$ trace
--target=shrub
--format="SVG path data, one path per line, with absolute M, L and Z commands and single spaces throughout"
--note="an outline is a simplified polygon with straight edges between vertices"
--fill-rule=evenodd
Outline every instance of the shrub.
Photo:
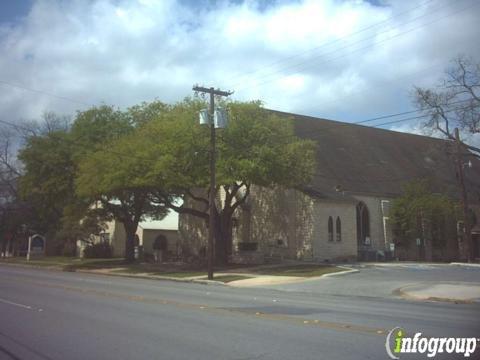
M 109 244 L 105 243 L 96 243 L 98 244 L 88 245 L 84 250 L 84 257 L 87 258 L 111 258 L 113 253 L 112 248 Z

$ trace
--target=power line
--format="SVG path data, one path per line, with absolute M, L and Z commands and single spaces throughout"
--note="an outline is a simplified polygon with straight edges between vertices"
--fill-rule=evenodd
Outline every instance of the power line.
M 55 94 L 42 90 L 35 89 L 1 80 L 0 79 L 0 84 L 14 87 L 33 92 L 38 93 L 57 98 L 63 100 L 89 106 L 90 104 L 71 98 Z M 381 22 L 362 29 L 353 34 L 364 32 L 368 29 L 381 25 L 385 23 L 394 18 L 392 17 L 388 19 Z M 407 11 L 400 13 L 403 14 L 416 9 L 424 5 L 429 3 L 434 0 L 430 0 L 422 4 Z M 271 79 L 263 83 L 257 84 L 259 86 L 275 80 L 276 79 Z M 409 20 L 410 23 L 425 15 L 425 14 L 421 16 L 413 19 L 414 20 Z M 436 12 L 444 7 L 440 7 L 435 10 Z M 458 12 L 466 10 L 468 7 L 458 11 Z M 408 30 L 408 32 L 412 31 L 417 28 Z M 395 37 L 399 36 L 404 34 L 397 34 Z M 296 55 L 292 57 L 299 57 L 301 55 Z M 343 38 L 333 41 L 337 42 Z M 424 24 L 420 26 L 422 27 L 428 24 Z M 368 122 L 367 121 L 363 121 L 358 123 Z M 362 50 L 358 49 L 354 51 Z M 430 11 L 429 15 L 432 13 Z M 240 92 L 242 89 L 240 87 Z M 439 19 L 434 20 L 438 21 Z M 385 40 L 392 39 L 390 38 Z M 451 14 L 447 16 L 451 16 Z
M 389 22 L 392 20 L 405 14 L 411 12 L 432 2 L 434 0 L 428 0 L 423 3 L 419 5 L 409 9 L 387 19 L 373 24 L 363 28 L 350 34 L 322 44 L 313 48 L 306 50 L 294 55 L 278 60 L 260 68 L 246 73 L 233 76 L 226 79 L 227 83 L 231 80 L 237 78 L 241 79 L 250 75 L 258 72 L 267 68 L 273 67 L 278 64 L 289 61 L 292 59 L 298 58 L 305 54 L 313 52 L 320 49 L 337 43 L 341 41 L 369 30 Z
M 59 99 L 77 103 L 88 106 L 88 104 L 82 101 L 77 100 L 63 96 L 61 96 L 42 90 L 34 89 L 0 80 L 0 83 L 6 85 L 18 88 L 25 90 L 42 94 L 54 97 Z M 271 79 L 263 83 L 257 84 L 257 87 L 267 83 L 275 80 L 276 79 Z M 361 123 L 369 121 L 373 121 L 375 119 L 370 119 L 372 120 L 367 120 L 357 123 Z M 408 30 L 408 32 L 415 30 L 416 28 Z M 405 34 L 403 33 L 397 35 L 393 37 L 395 37 Z M 471 6 L 463 9 L 457 12 L 465 10 Z M 422 24 L 421 27 L 422 27 L 428 24 Z M 429 0 L 425 4 L 430 2 L 433 0 Z M 361 32 L 368 28 L 358 31 Z M 386 20 L 380 23 L 388 22 Z M 436 19 L 433 21 L 437 21 L 440 19 Z M 374 27 L 373 25 L 369 27 L 367 28 Z M 390 40 L 390 38 L 384 40 Z M 354 51 L 362 50 L 358 49 Z M 415 21 L 418 17 L 414 19 Z M 412 8 L 414 9 L 418 7 Z M 451 14 L 447 16 L 451 16 Z M 439 9 L 435 10 L 438 11 Z M 412 20 L 409 21 L 412 22 Z
M 364 95 L 367 93 L 371 93 L 380 89 L 384 88 L 388 85 L 397 83 L 401 79 L 406 79 L 416 77 L 420 74 L 422 74 L 429 70 L 443 66 L 441 63 L 437 63 L 437 64 L 423 68 L 422 69 L 406 75 L 398 76 L 394 78 L 374 83 L 369 87 L 337 97 L 331 100 L 325 101 L 322 102 L 322 105 L 333 104 L 345 99 L 354 98 L 360 95 Z
M 421 110 L 415 110 L 381 116 L 350 123 L 344 122 L 335 122 L 337 123 L 329 128 L 334 128 L 341 126 L 358 125 L 377 120 L 410 114 L 435 108 L 434 107 Z M 124 158 L 136 159 L 145 163 L 150 163 L 155 161 L 130 154 L 126 154 L 115 151 L 109 148 L 103 148 L 102 151 L 108 152 L 119 157 Z M 373 128 L 390 124 L 414 120 L 430 116 L 428 113 L 424 115 L 421 115 L 373 125 Z M 64 139 L 55 139 L 58 140 L 69 141 L 70 144 L 77 145 L 85 145 L 79 141 L 86 137 L 86 134 L 82 134 L 76 138 Z M 22 129 L 26 131 L 32 130 L 24 126 L 12 123 L 4 120 L 0 120 L 0 123 L 14 128 L 15 129 Z M 322 133 L 322 136 L 329 127 L 328 126 L 316 131 L 309 132 L 312 134 Z M 460 104 L 469 101 L 468 99 L 451 103 L 450 105 Z M 284 138 L 290 138 L 295 139 L 299 137 L 294 134 L 285 136 Z M 94 153 L 81 154 L 84 156 L 92 156 Z M 458 109 L 445 110 L 446 113 L 455 111 Z M 297 115 L 295 114 L 283 113 L 287 115 Z
M 88 152 L 81 155 L 83 156 L 90 157 L 98 150 L 104 151 L 123 158 L 127 158 L 139 160 L 145 163 L 150 163 L 154 161 L 144 158 L 129 154 L 125 154 L 117 152 L 109 148 L 103 148 L 101 149 L 97 149 L 93 152 Z M 80 136 L 73 138 L 65 139 L 57 138 L 53 140 L 64 141 L 69 144 L 76 145 L 84 145 L 84 143 L 81 143 L 82 138 L 86 138 L 88 136 L 85 134 L 80 134 Z M 29 132 L 32 130 L 27 127 L 9 122 L 4 120 L 0 120 L 0 123 L 9 126 L 13 127 L 15 129 L 21 129 Z
M 73 99 L 68 97 L 62 96 L 45 91 L 31 88 L 21 85 L 12 83 L 2 80 L 0 80 L 0 84 L 6 85 L 12 87 L 18 88 L 24 90 L 41 94 L 67 101 L 84 105 L 88 106 L 92 106 L 92 104 L 85 103 L 85 102 Z
M 325 135 L 325 131 L 343 126 L 360 125 L 377 120 L 389 118 L 411 114 L 435 109 L 435 107 L 430 107 L 419 110 L 415 110 L 380 116 L 359 121 L 353 122 L 344 122 L 332 120 L 317 118 L 312 116 L 289 113 L 278 111 L 273 110 L 273 112 L 285 114 L 288 117 L 303 116 L 311 118 L 315 120 L 324 121 L 334 122 L 335 124 L 328 125 L 324 126 L 320 129 L 311 130 L 309 133 L 311 135 Z M 416 116 L 405 118 L 384 123 L 371 125 L 365 127 L 376 128 L 386 125 L 408 121 L 416 120 L 427 117 L 432 116 L 429 114 L 424 114 Z M 449 105 L 455 105 L 471 101 L 469 99 L 465 99 L 450 103 Z M 299 137 L 294 134 L 292 135 L 287 135 L 281 138 L 284 139 L 289 138 L 294 139 Z M 458 110 L 458 108 L 454 108 L 443 112 L 447 113 L 453 112 Z
M 355 49 L 347 54 L 343 54 L 334 58 L 327 59 L 321 62 L 323 64 L 337 60 L 352 54 L 356 52 L 370 48 L 375 45 L 386 42 L 404 35 L 449 17 L 466 10 L 478 4 L 476 2 L 472 4 L 452 13 L 443 16 L 405 31 L 399 33 L 384 39 L 378 41 L 374 44 L 370 44 L 366 46 Z M 300 70 L 319 65 L 317 64 L 310 64 L 313 60 L 326 54 L 323 54 L 312 59 L 295 65 L 286 67 L 261 77 L 259 79 L 270 77 L 285 70 L 296 68 L 296 70 Z M 275 76 L 265 81 L 255 84 L 250 84 L 244 87 L 236 88 L 237 92 L 253 87 L 260 87 L 273 81 L 286 77 L 284 74 L 279 76 Z M 370 38 L 366 38 L 342 48 L 340 50 L 348 48 L 351 45 L 355 45 L 361 42 L 372 39 Z M 339 51 L 338 49 L 327 54 L 333 54 Z
M 399 116 L 404 115 L 431 110 L 432 110 L 438 107 L 435 106 L 431 106 L 433 107 L 428 107 L 423 109 L 407 111 L 393 114 L 390 114 L 369 119 L 358 122 L 358 123 L 362 123 L 367 122 L 383 119 Z M 455 105 L 470 101 L 470 99 L 464 99 L 466 100 L 461 100 L 447 104 L 442 104 L 442 106 L 444 106 L 449 105 L 447 106 Z M 425 117 L 430 115 L 426 114 Z M 453 109 L 456 110 L 458 109 Z M 448 110 L 451 111 L 453 110 Z
M 32 88 L 22 85 L 9 82 L 4 80 L 0 80 L 0 84 L 6 85 L 24 90 L 46 95 L 52 97 L 63 100 L 84 105 L 89 106 L 93 105 L 85 102 L 68 97 L 59 95 L 43 90 L 36 89 Z M 353 35 L 357 34 L 386 23 L 394 18 L 416 9 L 429 3 L 434 0 L 429 0 L 424 3 L 418 6 L 412 8 L 388 19 L 372 25 L 365 28 L 361 29 L 353 34 Z M 430 13 L 422 15 L 410 20 L 403 24 L 407 24 L 417 20 L 422 17 L 427 15 L 431 15 L 432 11 Z M 349 35 L 331 42 L 332 44 L 338 42 L 343 39 L 347 38 L 352 35 Z M 257 85 L 257 87 L 275 80 L 276 79 L 272 79 L 265 82 Z M 433 10 L 438 11 L 444 7 L 444 6 Z M 326 46 L 323 45 L 313 49 L 317 49 Z M 290 58 L 301 56 L 301 54 L 296 55 Z M 268 74 L 266 75 L 269 76 L 276 73 Z M 368 40 L 369 38 L 361 40 L 361 41 Z M 353 43 L 348 46 L 354 45 L 357 43 Z M 241 87 L 239 91 L 243 90 Z M 358 49 L 354 51 L 362 50 Z M 292 67 L 291 65 L 288 69 Z

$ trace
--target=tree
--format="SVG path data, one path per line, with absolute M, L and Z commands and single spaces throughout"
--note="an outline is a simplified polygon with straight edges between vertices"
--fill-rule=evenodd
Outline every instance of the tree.
M 215 249 L 217 264 L 226 263 L 231 248 L 232 238 L 232 215 L 247 200 L 252 185 L 269 186 L 299 187 L 309 181 L 313 173 L 315 144 L 311 141 L 301 140 L 294 135 L 293 122 L 265 110 L 256 102 L 250 103 L 232 103 L 228 105 L 230 120 L 227 128 L 217 131 L 217 195 L 221 189 L 222 197 L 215 205 L 216 240 Z M 209 140 L 209 129 L 198 124 L 198 111 L 206 105 L 201 101 L 188 99 L 171 107 L 154 120 L 141 127 L 129 140 L 129 147 L 126 143 L 115 149 L 123 155 L 111 159 L 115 162 L 116 178 L 124 180 L 123 186 L 141 187 L 151 189 L 158 202 L 180 213 L 196 216 L 208 220 L 208 204 L 209 162 L 208 144 Z M 129 171 L 133 167 L 139 171 Z M 190 206 L 193 200 L 194 206 Z
M 126 262 L 134 262 L 134 251 L 135 235 L 139 222 L 147 216 L 159 219 L 166 215 L 166 210 L 162 203 L 156 203 L 151 189 L 129 183 L 130 178 L 127 174 L 135 174 L 139 169 L 135 165 L 128 166 L 127 170 L 120 165 L 125 163 L 123 157 L 118 155 L 116 149 L 133 150 L 129 146 L 128 137 L 109 144 L 107 149 L 100 149 L 80 162 L 79 172 L 76 181 L 76 191 L 78 195 L 89 199 L 108 215 L 122 223 L 126 232 L 125 257 Z
M 56 120 L 55 116 L 51 114 L 45 118 L 45 125 L 32 127 L 32 131 L 28 131 L 28 127 L 22 126 L 22 133 L 25 137 L 25 144 L 18 154 L 23 166 L 24 170 L 20 180 L 20 188 L 23 198 L 32 205 L 35 215 L 29 225 L 37 231 L 45 233 L 62 248 L 63 243 L 75 240 L 77 235 L 93 229 L 92 226 L 72 226 L 76 223 L 91 224 L 86 218 L 98 219 L 99 213 L 93 212 L 88 198 L 80 198 L 75 192 L 74 182 L 77 175 L 79 162 L 113 139 L 119 138 L 133 129 L 131 122 L 118 110 L 106 105 L 98 107 L 94 107 L 82 112 L 78 112 L 72 125 L 67 127 L 62 119 Z
M 73 154 L 72 145 L 69 141 L 68 133 L 61 131 L 55 131 L 42 136 L 34 136 L 29 138 L 24 148 L 19 151 L 19 156 L 24 168 L 24 172 L 20 178 L 20 191 L 22 198 L 30 203 L 36 214 L 35 218 L 30 220 L 30 227 L 36 231 L 48 234 L 50 238 L 59 230 L 64 208 L 74 201 L 73 186 L 73 181 L 75 170 L 72 158 Z
M 480 132 L 480 63 L 476 63 L 470 58 L 463 56 L 459 56 L 452 61 L 452 66 L 446 70 L 445 75 L 436 90 L 417 87 L 415 87 L 414 97 L 417 107 L 427 116 L 427 120 L 423 124 L 424 128 L 438 131 L 447 138 L 454 140 L 454 128 L 458 127 L 471 133 L 475 134 Z M 480 148 L 470 145 L 466 145 L 468 149 L 480 154 Z
M 0 130 L 0 239 L 0 253 L 10 253 L 14 245 L 15 238 L 22 231 L 22 222 L 28 213 L 28 208 L 25 203 L 20 200 L 18 192 L 18 179 L 21 174 L 21 167 L 15 156 L 16 138 L 16 132 L 10 128 L 2 127 Z
M 116 124 L 112 127 L 112 121 L 104 121 L 99 125 L 110 134 L 110 140 L 96 142 L 97 146 L 85 156 L 81 156 L 79 160 L 75 186 L 77 197 L 84 199 L 88 199 L 88 203 L 97 205 L 96 210 L 102 212 L 104 217 L 114 218 L 123 224 L 126 233 L 125 254 L 125 261 L 130 262 L 134 261 L 134 252 L 135 236 L 139 222 L 147 216 L 160 219 L 166 215 L 167 211 L 162 203 L 154 202 L 157 198 L 152 195 L 152 189 L 129 181 L 133 177 L 143 172 L 142 166 L 143 162 L 137 154 L 137 150 L 132 140 L 131 134 L 137 125 L 148 123 L 153 117 L 158 116 L 168 107 L 157 101 L 152 103 L 143 103 L 128 109 L 124 112 L 115 112 Z M 91 116 L 81 118 L 75 123 L 71 133 L 84 134 L 91 136 L 96 136 L 97 132 L 92 132 Z M 98 119 L 93 124 L 99 126 Z M 80 148 L 85 150 L 84 145 Z
M 406 185 L 404 189 L 404 194 L 393 201 L 390 218 L 393 224 L 393 229 L 399 243 L 413 243 L 417 237 L 422 239 L 425 247 L 425 257 L 427 261 L 433 261 L 433 248 L 440 248 L 445 247 L 449 238 L 456 237 L 456 229 L 457 219 L 460 219 L 458 204 L 453 201 L 444 195 L 432 193 L 428 180 L 414 181 Z
M 148 200 L 149 196 L 140 188 L 108 188 L 105 181 L 100 182 L 104 187 L 89 187 L 85 177 L 78 181 L 84 185 L 81 191 L 76 191 L 76 179 L 89 171 L 95 171 L 108 177 L 107 173 L 109 158 L 117 156 L 111 150 L 110 146 L 133 132 L 138 125 L 147 123 L 169 106 L 158 101 L 143 103 L 122 111 L 111 106 L 104 105 L 77 112 L 74 121 L 70 124 L 67 117 L 60 117 L 52 113 L 45 113 L 41 124 L 23 124 L 17 128 L 26 142 L 18 155 L 25 170 L 20 178 L 21 194 L 33 205 L 35 216 L 29 224 L 36 230 L 46 233 L 61 246 L 78 239 L 89 242 L 90 235 L 99 233 L 103 229 L 105 221 L 116 218 L 123 223 L 129 236 L 126 246 L 126 257 L 130 262 L 134 256 L 134 237 L 138 220 L 146 214 L 164 215 L 164 211 L 157 207 L 153 208 Z M 104 193 L 97 192 L 101 188 Z M 91 178 L 96 178 L 96 172 Z
M 15 131 L 22 139 L 26 141 L 32 137 L 44 136 L 50 133 L 59 132 L 68 132 L 70 128 L 71 124 L 71 118 L 68 116 L 62 116 L 50 111 L 45 111 L 42 115 L 41 121 L 29 121 L 27 120 L 20 123 L 15 126 Z
M 463 165 L 469 160 L 464 158 L 474 156 L 480 158 L 480 148 L 460 141 L 458 128 L 473 134 L 480 134 L 480 63 L 475 63 L 473 59 L 463 56 L 459 56 L 452 61 L 452 66 L 446 70 L 445 76 L 438 87 L 437 91 L 429 89 L 415 88 L 415 97 L 418 108 L 427 115 L 427 120 L 423 124 L 425 128 L 438 131 L 448 139 L 456 140 L 456 150 L 457 176 L 462 197 L 462 202 L 465 221 L 466 247 L 461 251 L 466 251 L 468 261 L 472 257 L 473 246 L 470 223 L 468 214 L 470 213 L 465 185 L 463 181 Z

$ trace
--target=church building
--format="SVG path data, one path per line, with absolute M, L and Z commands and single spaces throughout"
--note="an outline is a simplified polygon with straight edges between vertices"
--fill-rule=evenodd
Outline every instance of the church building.
M 301 189 L 267 188 L 252 186 L 249 199 L 236 214 L 231 258 L 233 262 L 248 263 L 261 263 L 270 261 L 297 260 L 328 262 L 363 260 L 374 261 L 393 259 L 423 261 L 450 261 L 458 259 L 458 234 L 449 237 L 441 248 L 434 247 L 427 251 L 424 239 L 419 239 L 415 242 L 400 243 L 393 233 L 389 213 L 393 200 L 402 194 L 404 185 L 415 180 L 428 179 L 434 193 L 446 194 L 454 199 L 461 199 L 456 171 L 455 148 L 452 141 L 370 127 L 274 111 L 278 115 L 293 119 L 297 136 L 304 139 L 312 139 L 317 143 L 316 170 L 311 183 Z M 208 234 L 204 220 L 188 215 L 179 215 L 180 246 L 183 251 L 199 255 L 204 251 Z M 469 202 L 478 216 L 480 200 L 480 160 L 470 156 L 472 166 L 464 169 Z M 479 257 L 479 225 L 473 227 L 476 257 Z

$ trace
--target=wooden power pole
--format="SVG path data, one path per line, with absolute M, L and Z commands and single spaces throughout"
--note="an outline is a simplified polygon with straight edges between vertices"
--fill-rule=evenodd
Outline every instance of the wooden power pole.
M 472 239 L 471 232 L 470 215 L 469 211 L 467 191 L 466 190 L 464 176 L 464 163 L 462 155 L 462 145 L 460 139 L 459 132 L 458 128 L 455 128 L 456 155 L 457 169 L 457 176 L 460 187 L 461 193 L 461 198 L 464 221 L 464 229 L 463 246 L 459 250 L 464 253 L 467 261 L 470 262 L 472 259 Z
M 210 179 L 209 202 L 209 231 L 208 238 L 207 257 L 208 277 L 209 281 L 213 279 L 214 248 L 215 240 L 215 200 L 216 190 L 215 167 L 215 151 L 216 146 L 214 117 L 215 107 L 215 96 L 228 96 L 232 94 L 232 92 L 224 91 L 217 89 L 198 86 L 194 86 L 193 89 L 196 92 L 210 95 L 209 113 L 210 123 Z

